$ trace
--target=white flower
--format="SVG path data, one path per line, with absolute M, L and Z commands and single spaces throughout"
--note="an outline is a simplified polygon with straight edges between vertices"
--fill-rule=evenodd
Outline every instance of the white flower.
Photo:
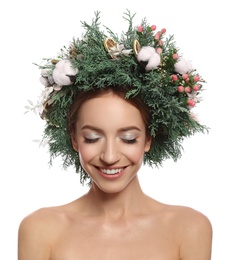
M 123 50 L 121 51 L 123 55 L 124 54 L 126 56 L 127 56 L 133 51 L 130 49 L 126 50 Z
M 195 121 L 199 122 L 199 120 L 198 115 L 193 113 L 194 112 L 190 112 L 191 119 L 192 117 Z
M 41 115 L 45 109 L 44 105 L 46 102 L 51 103 L 50 96 L 50 95 L 54 90 L 55 89 L 51 86 L 49 87 L 45 87 L 45 89 L 41 92 L 40 96 L 39 96 L 36 104 L 33 104 L 33 102 L 29 100 L 28 99 L 29 105 L 30 106 L 25 106 L 26 110 L 28 110 L 25 113 L 29 112 L 28 111 L 32 111 L 36 114 L 39 113 L 37 114 Z
M 161 61 L 160 56 L 153 47 L 147 46 L 143 46 L 140 51 L 137 55 L 137 58 L 139 62 L 147 62 L 147 64 L 145 68 L 146 71 L 149 71 L 158 67 L 159 66 Z
M 43 113 L 44 109 L 45 109 L 44 104 L 48 99 L 49 101 L 50 95 L 54 90 L 54 89 L 51 85 L 50 87 L 46 87 L 41 93 L 38 100 L 37 105 L 37 109 L 39 114 L 41 115 Z
M 191 93 L 187 93 L 187 96 L 191 99 L 195 101 L 197 103 L 201 101 L 202 101 L 202 97 L 198 96 L 198 92 L 196 91 L 192 91 Z
M 42 103 L 49 99 L 51 93 L 53 92 L 54 88 L 52 87 L 46 87 L 45 90 L 42 91 L 40 98 L 42 102 Z
M 32 101 L 30 100 L 28 100 L 29 105 L 25 106 L 26 111 L 24 112 L 27 113 L 30 111 L 33 111 L 36 115 L 37 109 L 37 105 L 34 105 Z
M 78 69 L 77 68 L 73 68 L 71 62 L 68 60 L 61 60 L 56 64 L 54 69 L 53 72 L 53 76 L 52 74 L 55 83 L 61 87 L 63 86 L 70 85 L 74 82 L 71 79 L 71 77 L 73 77 L 78 73 Z
M 174 66 L 175 71 L 180 74 L 185 74 L 191 71 L 192 70 L 192 66 L 191 62 L 187 60 L 183 57 L 180 57 Z
M 111 47 L 110 46 L 109 53 L 110 54 L 112 58 L 117 59 L 118 57 L 121 53 L 125 55 L 126 56 L 127 56 L 133 51 L 130 49 L 126 50 L 125 48 L 124 50 L 124 45 L 122 44 L 116 44 L 115 46 Z

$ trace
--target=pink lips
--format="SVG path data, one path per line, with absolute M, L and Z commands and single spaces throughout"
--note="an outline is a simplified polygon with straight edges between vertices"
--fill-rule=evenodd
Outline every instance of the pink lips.
M 99 169 L 98 170 L 101 176 L 102 176 L 107 179 L 112 180 L 116 179 L 121 177 L 124 173 L 125 168 L 123 168 L 123 170 L 119 172 L 112 174 L 107 174 L 103 172 Z

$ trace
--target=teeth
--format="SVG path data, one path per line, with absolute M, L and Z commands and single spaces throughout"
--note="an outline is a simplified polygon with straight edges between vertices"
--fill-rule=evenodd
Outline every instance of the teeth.
M 123 169 L 124 168 L 120 168 L 116 169 L 99 169 L 104 173 L 110 175 L 118 173 L 122 171 Z

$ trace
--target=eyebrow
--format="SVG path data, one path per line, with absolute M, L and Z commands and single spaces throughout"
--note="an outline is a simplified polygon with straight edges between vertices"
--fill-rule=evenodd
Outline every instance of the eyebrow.
M 137 126 L 127 126 L 129 127 L 125 127 L 118 130 L 118 132 L 124 132 L 132 130 L 136 130 L 140 132 L 141 132 L 141 128 L 140 130 Z M 81 130 L 88 129 L 100 132 L 103 132 L 103 130 L 99 128 L 89 125 L 84 125 L 81 129 Z

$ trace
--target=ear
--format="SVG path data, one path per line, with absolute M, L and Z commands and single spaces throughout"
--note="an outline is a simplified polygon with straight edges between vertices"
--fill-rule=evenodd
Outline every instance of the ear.
M 145 147 L 144 151 L 147 152 L 150 150 L 152 141 L 152 137 L 151 136 L 147 136 L 146 139 Z
M 77 153 L 78 151 L 78 145 L 76 139 L 76 134 L 72 131 L 71 135 L 70 135 L 73 148 Z

